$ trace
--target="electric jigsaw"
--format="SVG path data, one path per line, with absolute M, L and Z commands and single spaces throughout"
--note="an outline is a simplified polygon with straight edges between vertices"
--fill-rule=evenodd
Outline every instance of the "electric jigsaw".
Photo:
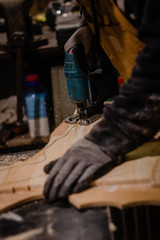
M 103 56 L 102 60 L 97 68 L 93 71 L 88 72 L 87 65 L 85 60 L 85 56 L 82 45 L 76 45 L 67 50 L 65 54 L 64 69 L 67 84 L 68 94 L 71 101 L 77 105 L 77 114 L 76 114 L 65 119 L 65 122 L 73 124 L 80 120 L 80 125 L 88 125 L 98 119 L 102 114 L 105 101 L 113 98 L 118 92 L 118 83 L 117 85 L 118 74 L 109 60 L 105 53 L 103 51 Z

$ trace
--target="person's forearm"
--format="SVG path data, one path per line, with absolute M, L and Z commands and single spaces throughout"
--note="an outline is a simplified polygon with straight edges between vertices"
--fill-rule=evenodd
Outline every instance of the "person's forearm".
M 131 78 L 124 84 L 120 91 L 120 94 L 115 99 L 112 105 L 109 105 L 104 108 L 104 117 L 102 121 L 98 123 L 96 127 L 85 137 L 90 140 L 99 145 L 104 152 L 114 158 L 116 158 L 134 149 L 139 146 L 153 137 L 160 127 L 160 60 L 158 56 L 160 51 L 156 45 L 158 40 L 153 41 L 154 46 L 147 45 L 145 49 L 140 53 L 137 60 L 137 64 L 133 70 Z
M 116 158 L 134 149 L 142 144 L 147 141 L 154 136 L 154 134 L 158 131 L 160 123 L 160 110 L 158 104 L 160 107 L 160 97 L 158 96 L 150 95 L 150 97 L 146 98 L 146 103 L 148 100 L 148 104 L 142 109 L 142 102 L 139 103 L 139 108 L 134 108 L 135 111 L 133 111 L 133 105 L 130 110 L 130 105 L 126 100 L 127 106 L 119 107 L 115 107 L 114 104 L 105 108 L 105 116 L 102 121 L 100 121 L 97 125 L 86 137 L 88 140 L 92 141 L 101 147 L 104 152 L 113 158 Z M 115 102 L 119 101 L 121 96 L 119 96 Z

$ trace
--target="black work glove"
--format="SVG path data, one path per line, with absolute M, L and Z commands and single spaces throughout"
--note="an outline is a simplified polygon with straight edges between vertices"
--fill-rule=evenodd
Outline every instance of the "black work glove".
M 90 185 L 91 181 L 107 172 L 115 166 L 114 161 L 108 156 L 95 144 L 88 140 L 84 138 L 76 142 L 62 157 L 57 160 L 59 161 L 54 161 L 46 165 L 44 169 L 46 173 L 49 173 L 49 176 L 45 184 L 44 189 L 44 194 L 47 200 L 53 201 L 58 199 L 67 197 L 69 194 L 81 191 L 85 189 Z

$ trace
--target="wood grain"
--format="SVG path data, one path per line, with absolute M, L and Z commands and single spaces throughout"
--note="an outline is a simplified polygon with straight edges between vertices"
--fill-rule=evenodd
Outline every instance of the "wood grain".
M 69 195 L 69 200 L 75 207 L 80 208 L 100 206 L 112 206 L 117 207 L 121 209 L 125 207 L 141 205 L 160 205 L 160 156 L 155 157 L 147 157 L 131 161 L 126 162 L 118 166 L 105 175 L 93 182 L 94 187 L 81 193 Z
M 128 205 L 141 204 L 160 204 L 160 157 L 154 157 L 154 151 L 156 155 L 160 148 L 160 142 L 156 141 L 151 143 L 151 150 L 148 152 L 149 143 L 145 144 L 133 152 L 126 156 L 127 162 L 115 168 L 107 174 L 93 182 L 94 187 L 79 194 L 73 194 L 69 197 L 69 201 L 78 208 L 89 206 L 99 206 L 110 205 L 122 208 Z M 74 143 L 78 140 L 84 137 L 86 133 L 92 129 L 96 123 L 94 123 L 88 126 L 80 126 L 78 123 L 74 125 L 70 125 L 63 122 L 54 131 L 51 135 L 48 144 L 39 152 L 32 157 L 24 161 L 19 161 L 15 162 L 9 166 L 4 166 L 0 167 L 0 213 L 10 208 L 31 200 L 43 198 L 43 189 L 44 183 L 47 177 L 43 170 L 44 166 L 51 161 L 58 158 Z M 145 154 L 147 148 L 147 154 L 153 157 L 146 157 L 142 158 Z M 137 151 L 139 159 L 130 161 L 136 158 L 136 151 Z

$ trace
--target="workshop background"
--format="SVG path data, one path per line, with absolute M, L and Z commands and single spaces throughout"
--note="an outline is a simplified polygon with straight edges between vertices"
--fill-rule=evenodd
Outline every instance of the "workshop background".
M 21 163 L 33 156 L 45 146 L 49 140 L 50 133 L 67 117 L 74 114 L 76 106 L 69 99 L 64 71 L 64 45 L 69 38 L 77 29 L 79 25 L 80 15 L 80 11 L 79 7 L 74 0 L 33 0 L 33 5 L 31 0 L 0 0 L 0 77 L 1 81 L 0 90 L 0 167 L 9 167 L 14 163 L 20 162 Z M 78 210 L 65 201 L 58 201 L 52 205 L 44 200 L 37 200 L 14 208 L 0 215 L 0 239 L 9 240 L 20 239 L 33 240 L 37 239 L 42 240 L 46 239 L 69 240 L 81 240 L 85 239 L 90 240 L 117 240 L 121 239 L 128 240 L 159 240 L 159 222 L 160 208 L 156 206 L 141 206 L 129 207 L 121 210 L 115 207 L 108 207 L 88 208 L 84 210 Z M 119 84 L 123 84 L 123 79 L 119 78 Z M 17 31 L 20 27 L 21 31 Z
M 60 0 L 56 1 L 40 0 L 34 0 L 32 6 L 27 8 L 27 19 L 25 15 L 26 11 L 22 14 L 21 18 L 24 17 L 22 24 L 22 29 L 29 25 L 26 38 L 29 43 L 27 46 L 20 41 L 15 44 L 12 40 L 11 33 L 13 27 L 15 32 L 19 24 L 18 18 L 18 11 L 15 4 L 15 13 L 11 15 L 12 9 L 8 6 L 5 11 L 3 7 L 6 3 L 2 0 L 0 3 L 0 70 L 1 76 L 0 99 L 0 153 L 12 152 L 21 150 L 38 149 L 45 145 L 48 141 L 49 135 L 58 124 L 68 116 L 73 114 L 75 107 L 69 100 L 66 84 L 66 80 L 64 76 L 64 51 L 63 47 L 65 43 L 78 27 L 80 16 L 79 6 L 73 1 L 68 0 L 64 1 Z M 41 109 L 43 104 L 47 111 L 45 124 L 49 128 L 43 130 L 43 133 L 35 133 L 33 128 L 40 128 L 38 122 L 32 123 L 26 113 L 29 111 L 28 97 L 29 85 L 33 85 L 35 81 L 36 83 L 35 91 L 39 91 L 39 87 L 45 94 L 41 99 Z M 10 14 L 10 19 L 5 18 L 6 13 Z M 12 19 L 15 23 L 14 26 L 11 26 Z M 36 81 L 32 78 L 39 78 Z M 34 100 L 30 99 L 31 103 Z M 21 53 L 18 52 L 20 48 Z M 42 127 L 45 125 L 41 123 Z
M 29 128 L 29 119 L 27 119 L 26 110 L 25 102 L 29 85 L 33 86 L 36 81 L 41 85 L 42 91 L 47 97 L 47 113 L 49 133 L 63 120 L 74 112 L 76 107 L 69 100 L 64 72 L 64 45 L 67 40 L 77 28 L 79 24 L 80 14 L 78 6 L 72 1 L 63 1 L 33 0 L 33 4 L 28 13 L 31 17 L 32 22 L 31 27 L 34 32 L 32 42 L 37 41 L 33 48 L 28 48 L 26 53 L 23 48 L 23 44 L 20 41 L 18 46 L 14 46 L 8 41 L 7 30 L 10 30 L 10 26 L 6 29 L 5 23 L 6 23 L 4 8 L 2 7 L 6 0 L 0 0 L 0 70 L 1 76 L 0 99 L 0 167 L 9 166 L 15 162 L 24 161 L 38 152 L 49 141 L 49 135 L 32 137 Z M 94 209 L 90 209 L 80 212 L 66 202 L 59 202 L 52 206 L 44 201 L 40 200 L 19 207 L 6 212 L 0 215 L 0 239 L 41 239 L 39 240 L 50 239 L 69 240 L 82 239 L 95 240 L 108 238 L 109 232 L 108 232 L 106 208 Z M 18 54 L 20 46 L 22 53 Z M 17 98 L 20 99 L 17 107 Z M 12 19 L 16 18 L 17 14 L 14 15 Z M 8 7 L 8 11 L 13 10 Z M 20 82 L 22 85 L 18 88 Z M 44 99 L 42 96 L 42 104 Z

